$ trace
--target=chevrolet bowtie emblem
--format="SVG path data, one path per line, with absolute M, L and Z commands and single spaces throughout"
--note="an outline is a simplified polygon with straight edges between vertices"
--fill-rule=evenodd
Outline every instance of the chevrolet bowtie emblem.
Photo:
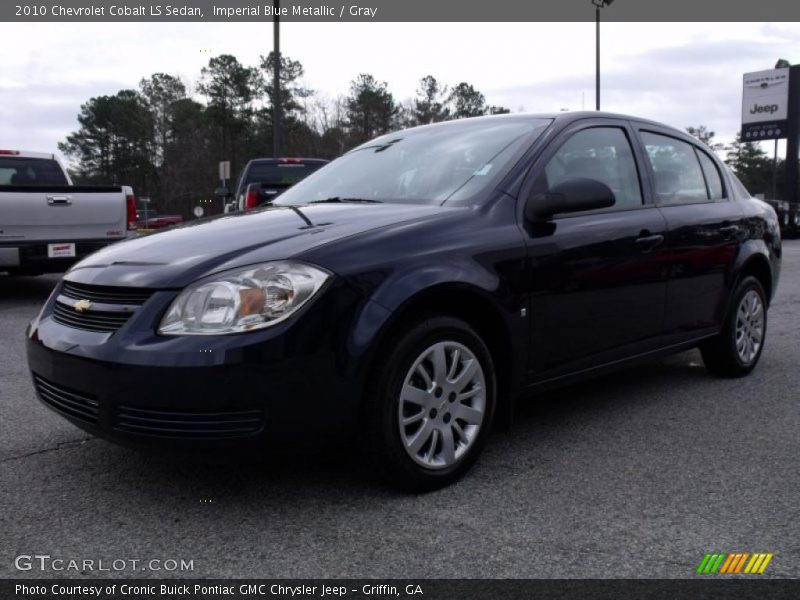
M 91 301 L 85 299 L 81 299 L 76 302 L 73 306 L 74 309 L 79 312 L 83 312 L 90 309 L 92 305 Z

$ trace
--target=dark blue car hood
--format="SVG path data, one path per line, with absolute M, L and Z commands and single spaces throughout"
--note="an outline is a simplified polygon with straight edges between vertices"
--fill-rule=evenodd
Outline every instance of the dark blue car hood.
M 68 280 L 90 284 L 158 288 L 179 288 L 214 272 L 265 261 L 302 257 L 303 253 L 327 244 L 368 231 L 420 219 L 427 219 L 454 210 L 432 205 L 344 203 L 297 207 L 277 207 L 202 220 L 172 229 L 120 242 L 96 252 L 79 263 L 64 277 Z

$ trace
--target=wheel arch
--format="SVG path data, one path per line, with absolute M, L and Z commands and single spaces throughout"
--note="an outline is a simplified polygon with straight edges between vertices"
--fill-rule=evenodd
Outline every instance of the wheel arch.
M 368 381 L 380 359 L 388 352 L 389 344 L 409 323 L 429 315 L 443 315 L 458 318 L 474 329 L 488 347 L 494 364 L 497 393 L 495 412 L 495 423 L 498 428 L 507 429 L 512 421 L 514 392 L 517 388 L 522 367 L 520 362 L 522 355 L 518 336 L 514 335 L 508 321 L 508 317 L 486 291 L 475 285 L 458 282 L 441 282 L 422 289 L 406 297 L 393 308 L 385 310 L 383 321 L 376 327 L 362 368 Z
M 737 275 L 732 290 L 733 291 L 741 280 L 747 276 L 752 276 L 759 280 L 765 292 L 767 302 L 768 306 L 774 294 L 774 281 L 772 268 L 766 250 L 753 249 L 740 258 L 736 271 Z

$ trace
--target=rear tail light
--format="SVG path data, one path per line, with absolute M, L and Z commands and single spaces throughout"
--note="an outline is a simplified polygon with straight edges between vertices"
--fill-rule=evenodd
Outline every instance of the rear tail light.
M 254 189 L 248 189 L 245 199 L 245 210 L 253 209 L 258 206 L 260 200 L 260 196 L 258 190 Z
M 136 200 L 134 195 L 126 195 L 127 224 L 128 230 L 135 230 L 138 224 L 136 214 Z
M 20 151 L 14 150 L 0 150 L 0 155 L 13 155 L 15 156 L 20 154 Z

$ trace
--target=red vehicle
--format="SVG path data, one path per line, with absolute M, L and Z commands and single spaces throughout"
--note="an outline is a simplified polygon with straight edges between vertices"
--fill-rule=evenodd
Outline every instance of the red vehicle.
M 136 211 L 137 221 L 137 229 L 165 229 L 183 223 L 184 218 L 180 215 L 158 215 L 154 209 L 141 209 Z

